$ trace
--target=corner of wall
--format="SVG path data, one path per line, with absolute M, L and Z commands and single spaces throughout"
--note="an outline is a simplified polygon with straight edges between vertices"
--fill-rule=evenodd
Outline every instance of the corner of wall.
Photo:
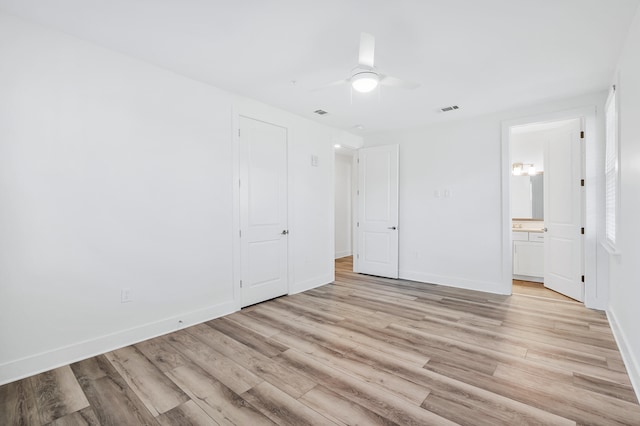
M 610 309 L 606 310 L 607 317 L 616 342 L 621 354 L 629 377 L 637 398 L 640 400 L 640 361 L 634 355 L 628 343 L 628 338 L 620 326 L 614 310 Z
M 505 287 L 503 283 L 490 282 L 447 276 L 431 274 L 427 274 L 420 272 L 404 270 L 400 270 L 399 277 L 403 279 L 457 288 L 503 295 L 511 295 L 511 286 Z
M 295 283 L 290 287 L 289 295 L 292 295 L 306 291 L 329 284 L 333 282 L 335 277 L 333 273 L 327 274 L 303 281 Z

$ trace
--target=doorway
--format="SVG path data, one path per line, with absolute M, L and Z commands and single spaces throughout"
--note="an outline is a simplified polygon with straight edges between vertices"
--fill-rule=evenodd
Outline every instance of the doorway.
M 502 225 L 502 275 L 505 291 L 509 291 L 512 287 L 512 258 L 513 252 L 510 195 L 511 160 L 509 143 L 511 127 L 529 124 L 564 120 L 578 118 L 582 118 L 584 127 L 583 150 L 584 156 L 583 160 L 585 185 L 583 189 L 583 218 L 584 234 L 582 234 L 583 244 L 584 292 L 584 303 L 586 307 L 596 309 L 606 309 L 608 301 L 608 290 L 606 280 L 598 280 L 598 233 L 603 227 L 603 222 L 598 219 L 602 209 L 602 203 L 598 202 L 603 196 L 602 182 L 600 176 L 602 171 L 600 165 L 603 160 L 602 138 L 599 131 L 596 105 L 588 106 L 546 113 L 508 120 L 502 122 L 502 165 L 501 169 L 502 207 L 501 221 Z
M 288 290 L 288 225 L 287 208 L 288 204 L 287 177 L 287 129 L 273 124 L 245 117 L 240 117 L 239 147 L 240 171 L 240 248 L 241 270 L 241 307 L 247 306 L 287 294 Z
M 334 157 L 334 193 L 335 197 L 334 204 L 334 238 L 335 242 L 334 253 L 334 258 L 339 259 L 348 257 L 352 255 L 354 251 L 353 237 L 354 219 L 354 195 L 357 189 L 355 186 L 357 178 L 354 174 L 356 168 L 354 164 L 356 151 L 347 147 L 336 145 Z
M 351 248 L 353 272 L 397 279 L 399 275 L 398 248 L 399 219 L 398 215 L 399 199 L 399 145 L 384 145 L 376 147 L 344 150 L 340 147 L 336 147 L 335 162 L 335 223 L 336 259 L 348 256 L 345 246 Z M 351 216 L 350 227 L 346 224 Z M 349 197 L 347 187 L 351 188 Z
M 582 118 L 565 119 L 510 127 L 511 181 L 510 197 L 511 201 L 513 260 L 513 279 L 543 283 L 544 287 L 579 301 L 584 301 L 583 261 L 584 257 L 582 234 L 583 224 L 583 150 L 581 135 L 584 135 Z

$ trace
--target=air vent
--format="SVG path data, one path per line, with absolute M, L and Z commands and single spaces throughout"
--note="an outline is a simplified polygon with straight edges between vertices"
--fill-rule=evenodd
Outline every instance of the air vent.
M 323 115 L 327 114 L 327 111 L 321 110 L 323 109 L 318 109 L 313 112 L 319 115 Z
M 455 105 L 451 105 L 453 106 L 449 106 L 441 108 L 441 112 L 447 112 L 459 109 L 459 106 Z

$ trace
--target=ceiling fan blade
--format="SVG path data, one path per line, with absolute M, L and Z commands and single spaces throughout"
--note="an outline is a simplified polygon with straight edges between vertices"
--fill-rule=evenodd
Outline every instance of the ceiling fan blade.
M 374 61 L 375 39 L 373 35 L 363 32 L 360 37 L 359 58 L 358 65 L 363 65 L 372 68 L 374 67 Z
M 409 81 L 390 76 L 380 75 L 380 85 L 391 87 L 394 87 L 406 89 L 416 89 L 421 85 L 418 83 Z
M 327 88 L 341 85 L 350 83 L 350 79 L 344 79 L 336 81 L 311 89 L 311 92 L 319 91 Z

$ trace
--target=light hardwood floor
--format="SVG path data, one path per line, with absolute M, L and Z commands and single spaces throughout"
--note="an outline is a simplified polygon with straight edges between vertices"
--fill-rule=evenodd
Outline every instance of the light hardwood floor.
M 546 288 L 543 283 L 527 281 L 518 280 L 514 279 L 513 282 L 512 290 L 514 294 L 527 295 L 560 300 L 569 301 L 573 301 L 573 299 L 551 290 Z
M 360 424 L 438 425 L 442 424 L 487 425 L 541 424 L 546 425 L 640 425 L 640 410 L 604 313 L 586 309 L 579 303 L 517 293 L 509 297 L 418 283 L 352 274 L 350 259 L 337 260 L 336 282 L 311 291 L 258 304 L 230 315 L 0 387 L 0 425 L 94 425 L 285 424 L 289 425 Z

